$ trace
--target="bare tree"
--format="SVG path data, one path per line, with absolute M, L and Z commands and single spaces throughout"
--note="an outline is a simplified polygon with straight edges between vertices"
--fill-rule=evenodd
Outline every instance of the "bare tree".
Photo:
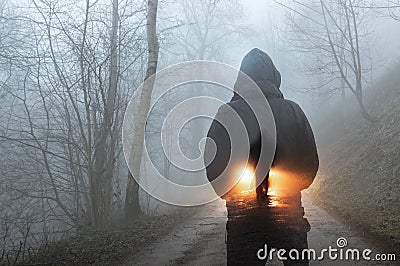
M 6 234 L 1 244 L 4 249 L 15 246 L 19 239 L 27 238 L 31 245 L 35 239 L 35 234 L 43 235 L 46 240 L 51 233 L 53 237 L 84 226 L 104 227 L 110 222 L 111 214 L 121 203 L 120 173 L 123 172 L 120 136 L 123 114 L 131 93 L 132 84 L 137 84 L 143 71 L 141 63 L 144 56 L 143 8 L 139 3 L 127 1 L 120 7 L 118 0 L 113 0 L 111 5 L 86 0 L 84 7 L 76 5 L 75 1 L 66 1 L 62 4 L 56 1 L 32 1 L 33 7 L 5 5 L 8 9 L 19 10 L 17 14 L 3 12 L 3 1 L 0 7 L 0 37 L 0 89 L 1 93 L 0 120 L 0 150 L 11 155 L 3 158 L 0 180 L 1 207 L 7 206 L 0 216 L 1 222 L 0 232 Z M 18 228 L 27 228 L 19 226 L 25 219 L 33 223 L 28 236 L 24 234 L 19 237 Z
M 384 16 L 388 16 L 394 19 L 395 20 L 400 21 L 400 1 L 398 0 L 383 0 L 379 1 L 372 1 L 364 6 L 361 7 L 363 8 L 372 9 L 376 11 L 377 13 L 382 15 Z
M 321 0 L 315 1 L 311 0 L 306 2 L 293 1 L 291 6 L 280 3 L 278 3 L 288 9 L 287 15 L 288 21 L 292 29 L 291 38 L 295 50 L 306 53 L 311 59 L 312 67 L 308 68 L 310 73 L 320 76 L 322 81 L 319 85 L 311 89 L 317 89 L 322 93 L 333 93 L 340 90 L 344 96 L 344 88 L 354 95 L 360 108 L 363 118 L 371 122 L 374 120 L 367 111 L 364 105 L 363 91 L 366 74 L 372 70 L 365 67 L 366 54 L 368 54 L 367 46 L 362 46 L 369 32 L 365 21 L 366 11 L 360 7 L 362 0 L 343 0 L 327 1 Z
M 154 83 L 154 78 L 150 78 L 156 73 L 157 68 L 159 51 L 159 46 L 157 34 L 157 16 L 158 0 L 148 0 L 147 20 L 147 24 L 146 28 L 147 32 L 148 54 L 147 68 L 146 72 L 144 89 L 141 91 L 138 112 L 138 117 L 134 126 L 134 138 L 133 143 L 134 147 L 132 147 L 133 153 L 131 160 L 132 168 L 133 173 L 129 172 L 128 177 L 128 182 L 126 191 L 125 208 L 125 214 L 128 221 L 136 217 L 140 214 L 139 197 L 139 188 L 135 178 L 140 178 L 142 157 L 144 141 L 144 127 L 147 115 L 150 108 L 151 96 Z
M 174 4 L 173 8 L 178 12 L 177 19 L 180 26 L 175 28 L 172 32 L 173 43 L 175 48 L 168 51 L 175 54 L 175 56 L 184 60 L 224 60 L 227 55 L 226 50 L 226 46 L 228 43 L 230 48 L 240 45 L 240 34 L 245 34 L 250 28 L 243 23 L 244 17 L 241 5 L 238 1 L 214 0 L 205 0 L 207 1 L 195 0 L 191 1 L 187 0 L 183 0 Z

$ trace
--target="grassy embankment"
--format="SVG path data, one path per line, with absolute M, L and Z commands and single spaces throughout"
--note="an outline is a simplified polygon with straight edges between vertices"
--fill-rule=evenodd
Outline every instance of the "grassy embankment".
M 366 234 L 383 242 L 393 250 L 400 250 L 400 98 L 400 65 L 385 74 L 374 86 L 374 90 L 370 90 L 367 95 L 366 105 L 372 115 L 377 121 L 371 124 L 363 120 L 359 114 L 346 114 L 345 119 L 340 119 L 340 114 L 334 118 L 325 120 L 327 124 L 318 125 L 322 132 L 315 134 L 317 135 L 321 164 L 319 174 L 310 190 L 317 200 L 350 223 L 358 226 Z

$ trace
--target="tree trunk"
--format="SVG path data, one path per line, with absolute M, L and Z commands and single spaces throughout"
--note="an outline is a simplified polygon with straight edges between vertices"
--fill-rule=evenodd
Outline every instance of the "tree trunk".
M 362 116 L 364 119 L 371 123 L 375 122 L 375 118 L 374 120 L 369 114 L 365 108 L 364 104 L 363 103 L 362 95 L 356 95 L 356 98 L 360 108 Z
M 129 173 L 125 203 L 125 216 L 128 222 L 141 214 L 139 203 L 139 187 L 136 181 L 133 177 L 140 178 L 140 170 L 144 141 L 144 128 L 147 114 L 150 108 L 151 98 L 154 82 L 154 78 L 149 78 L 156 73 L 158 60 L 159 48 L 156 27 L 157 14 L 158 0 L 148 0 L 147 21 L 147 25 L 146 29 L 147 33 L 148 51 L 148 59 L 145 80 L 145 84 L 141 93 L 138 112 L 138 117 L 134 128 L 133 151 L 133 155 L 129 162 L 132 166 L 132 173 Z
M 119 18 L 118 11 L 118 0 L 113 0 L 112 23 L 112 27 L 110 37 L 110 54 L 109 77 L 109 83 L 106 101 L 104 108 L 104 117 L 97 133 L 98 137 L 95 144 L 94 159 L 94 168 L 92 182 L 96 182 L 95 183 L 91 192 L 96 194 L 92 196 L 92 224 L 96 227 L 105 227 L 108 223 L 111 214 L 112 192 L 112 181 L 115 168 L 115 154 L 116 136 L 114 136 L 113 126 L 116 122 L 114 118 L 115 112 L 115 100 L 117 91 L 118 81 L 118 22 Z

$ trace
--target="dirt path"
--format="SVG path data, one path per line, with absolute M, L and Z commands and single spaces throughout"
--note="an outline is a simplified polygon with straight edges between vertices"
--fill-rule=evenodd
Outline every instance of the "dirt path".
M 203 265 L 222 265 L 226 264 L 225 230 L 226 218 L 225 201 L 219 200 L 199 208 L 199 212 L 174 229 L 169 235 L 161 237 L 158 241 L 150 245 L 139 254 L 133 255 L 125 265 Z
M 226 221 L 226 210 L 224 201 L 220 200 L 202 207 L 199 212 L 179 226 L 168 235 L 162 237 L 139 254 L 135 254 L 126 265 L 226 265 L 225 227 Z M 355 248 L 362 250 L 367 248 L 373 251 L 372 256 L 381 251 L 375 246 L 369 243 L 358 233 L 353 231 L 328 213 L 313 203 L 307 193 L 303 193 L 303 205 L 305 208 L 306 217 L 311 225 L 311 230 L 308 234 L 308 241 L 309 247 L 319 251 L 330 246 L 336 248 L 336 242 L 339 237 L 345 237 L 348 243 L 347 248 Z M 366 261 L 351 262 L 345 261 L 312 261 L 309 265 L 398 265 L 395 263 L 379 263 L 375 261 L 366 262 Z M 280 262 L 276 260 L 267 263 L 267 265 L 284 265 Z
M 385 251 L 380 249 L 375 245 L 366 240 L 361 233 L 356 231 L 345 225 L 327 212 L 314 204 L 309 196 L 303 192 L 302 200 L 305 211 L 305 216 L 311 225 L 311 229 L 308 235 L 308 241 L 309 247 L 319 251 L 330 246 L 337 249 L 337 242 L 338 238 L 344 238 L 347 240 L 347 244 L 346 248 L 353 249 L 357 249 L 361 251 L 365 249 L 372 249 L 371 257 L 378 253 L 384 253 Z M 398 262 L 390 262 L 364 261 L 332 261 L 327 260 L 323 261 L 311 261 L 309 265 L 386 265 L 398 265 Z

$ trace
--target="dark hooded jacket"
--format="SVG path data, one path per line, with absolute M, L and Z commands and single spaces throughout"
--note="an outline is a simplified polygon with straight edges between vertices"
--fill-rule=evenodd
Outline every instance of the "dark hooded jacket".
M 267 99 L 273 113 L 276 127 L 276 138 L 277 142 L 272 167 L 279 169 L 283 173 L 290 176 L 290 186 L 295 188 L 300 191 L 310 186 L 314 179 L 318 169 L 319 163 L 317 151 L 313 133 L 306 116 L 298 105 L 292 101 L 284 99 L 283 95 L 279 89 L 281 82 L 281 76 L 268 55 L 259 49 L 255 48 L 248 53 L 243 59 L 240 70 L 251 78 L 260 88 Z M 224 128 L 219 123 L 214 120 L 208 133 L 208 137 L 214 140 L 217 150 L 214 160 L 206 168 L 208 180 L 211 181 L 217 178 L 221 174 L 228 163 L 231 151 L 230 150 L 231 145 L 229 136 Z M 247 129 L 250 145 L 249 164 L 257 164 L 261 148 L 260 135 L 260 128 L 254 114 L 243 99 L 239 95 L 235 93 L 228 105 L 238 112 Z M 234 89 L 242 95 L 249 92 L 241 84 L 239 76 Z M 209 142 L 210 141 L 206 141 L 206 154 Z M 221 107 L 216 116 L 218 116 L 224 106 Z

